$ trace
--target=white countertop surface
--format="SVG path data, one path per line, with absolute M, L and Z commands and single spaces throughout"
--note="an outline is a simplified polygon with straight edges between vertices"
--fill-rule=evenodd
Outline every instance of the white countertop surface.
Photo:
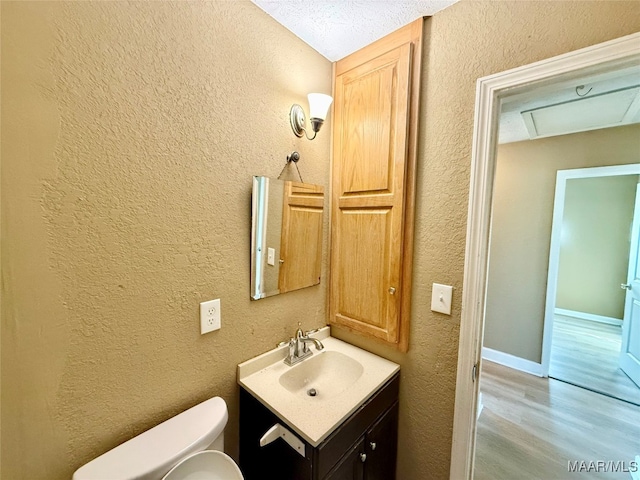
M 291 367 L 282 362 L 288 353 L 288 346 L 279 347 L 238 365 L 237 372 L 238 383 L 250 392 L 270 410 L 285 421 L 299 435 L 314 447 L 319 445 L 330 433 L 356 410 L 377 390 L 400 369 L 399 365 L 350 344 L 329 336 L 329 327 L 325 327 L 311 336 L 322 341 L 325 348 L 318 352 L 311 344 L 312 356 Z M 314 397 L 292 393 L 281 385 L 279 381 L 281 375 L 301 365 L 312 358 L 330 351 L 338 352 L 348 356 L 360 363 L 363 367 L 362 375 L 345 390 L 335 395 L 327 397 L 320 396 Z

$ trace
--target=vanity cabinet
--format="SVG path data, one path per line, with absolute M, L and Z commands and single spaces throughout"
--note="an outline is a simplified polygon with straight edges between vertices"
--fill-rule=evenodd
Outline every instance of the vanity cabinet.
M 295 432 L 294 428 L 267 408 L 249 392 L 241 387 L 240 392 L 240 467 L 246 480 L 276 478 L 283 480 L 393 480 L 395 476 L 397 447 L 399 373 L 397 373 L 373 394 L 354 412 L 339 425 L 317 446 L 312 445 Z M 280 423 L 304 443 L 304 457 L 281 438 L 261 447 L 260 439 L 275 423 Z M 322 415 L 322 410 L 318 410 L 316 415 Z
M 402 351 L 408 351 L 416 171 L 416 157 L 423 20 L 419 20 L 335 63 L 332 172 L 329 322 L 394 346 Z
M 331 480 L 387 480 L 395 478 L 398 416 L 398 406 L 397 401 L 391 408 L 387 410 L 367 432 L 360 438 L 358 443 L 344 456 L 324 479 Z

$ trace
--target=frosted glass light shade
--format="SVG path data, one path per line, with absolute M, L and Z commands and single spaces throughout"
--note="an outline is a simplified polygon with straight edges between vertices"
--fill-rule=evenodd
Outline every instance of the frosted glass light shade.
M 309 117 L 312 119 L 316 119 L 325 120 L 330 106 L 333 100 L 331 96 L 325 94 L 317 93 L 309 93 L 308 98 L 310 113 Z

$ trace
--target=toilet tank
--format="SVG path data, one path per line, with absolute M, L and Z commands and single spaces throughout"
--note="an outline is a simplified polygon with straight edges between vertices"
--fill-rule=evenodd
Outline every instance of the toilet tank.
M 229 418 L 226 404 L 222 398 L 214 397 L 187 410 L 105 453 L 78 469 L 73 476 L 73 480 L 158 480 L 183 458 L 195 452 L 207 449 L 223 450 L 223 431 Z

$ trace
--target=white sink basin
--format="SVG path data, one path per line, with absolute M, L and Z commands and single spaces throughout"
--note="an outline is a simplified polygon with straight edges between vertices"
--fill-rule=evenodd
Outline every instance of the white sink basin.
M 288 353 L 288 346 L 280 347 L 238 365 L 238 383 L 247 390 L 293 429 L 296 433 L 313 446 L 317 446 L 339 425 L 400 369 L 399 365 L 359 348 L 329 336 L 329 326 L 312 335 L 323 343 L 325 349 L 318 351 L 311 345 L 312 356 L 291 367 L 282 362 Z
M 351 357 L 337 351 L 326 351 L 322 350 L 312 357 L 294 366 L 280 376 L 279 381 L 280 385 L 294 394 L 307 395 L 319 401 L 326 398 L 338 395 L 354 384 L 362 376 L 364 369 L 361 363 Z

